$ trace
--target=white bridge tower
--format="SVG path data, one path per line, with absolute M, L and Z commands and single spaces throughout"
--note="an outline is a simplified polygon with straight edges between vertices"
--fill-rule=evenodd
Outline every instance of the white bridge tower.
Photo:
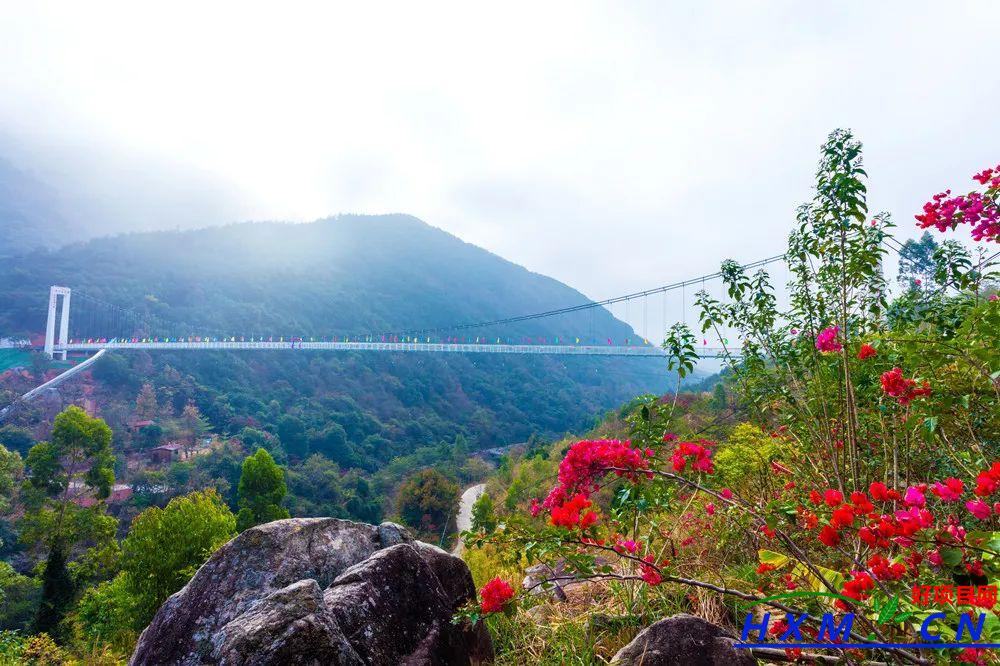
M 51 286 L 44 349 L 49 358 L 54 358 L 58 354 L 60 359 L 66 360 L 66 350 L 54 351 L 54 344 L 65 345 L 69 340 L 69 325 L 71 290 L 69 287 Z M 55 337 L 56 314 L 59 296 L 63 298 L 59 321 L 59 336 L 57 341 Z

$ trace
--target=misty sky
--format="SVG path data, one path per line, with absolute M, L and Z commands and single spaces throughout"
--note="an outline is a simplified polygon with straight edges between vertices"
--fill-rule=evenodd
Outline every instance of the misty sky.
M 780 253 L 797 204 L 807 198 L 821 142 L 834 127 L 852 127 L 864 142 L 873 208 L 892 211 L 903 235 L 914 235 L 912 217 L 927 196 L 947 186 L 967 188 L 971 174 L 1000 160 L 1000 90 L 997 54 L 1000 2 L 736 2 L 618 3 L 221 3 L 5 3 L 0 28 L 0 143 L 6 160 L 86 189 L 135 217 L 137 227 L 222 223 L 250 219 L 308 220 L 340 212 L 407 212 L 599 299 L 711 271 L 726 256 L 747 261 Z

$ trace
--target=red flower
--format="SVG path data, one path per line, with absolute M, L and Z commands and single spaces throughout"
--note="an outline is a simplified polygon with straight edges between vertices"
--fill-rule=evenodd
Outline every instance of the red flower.
M 809 494 L 809 498 L 811 503 L 815 505 L 818 505 L 822 503 L 823 499 L 819 492 L 815 490 L 811 490 Z
M 825 545 L 832 548 L 838 545 L 841 539 L 838 531 L 834 527 L 827 525 L 821 529 L 818 539 Z
M 685 471 L 689 462 L 692 470 L 704 472 L 708 474 L 714 473 L 714 465 L 712 461 L 712 452 L 711 448 L 716 443 L 702 439 L 697 442 L 677 442 L 671 458 L 673 470 L 677 472 Z
M 846 527 L 853 526 L 855 518 L 853 509 L 848 505 L 843 505 L 833 511 L 832 518 L 830 523 L 834 528 L 839 529 Z
M 874 511 L 874 506 L 863 492 L 856 491 L 851 493 L 851 502 L 854 506 L 855 512 L 859 515 L 864 515 Z
M 990 496 L 1000 488 L 1000 462 L 994 462 L 989 469 L 981 472 L 977 476 L 974 492 L 977 496 L 984 497 Z
M 510 584 L 503 580 L 499 577 L 495 577 L 483 586 L 480 592 L 481 598 L 481 612 L 488 614 L 498 612 L 503 610 L 504 605 L 514 596 L 514 591 Z
M 885 487 L 885 484 L 880 481 L 875 481 L 872 485 L 868 486 L 868 491 L 876 502 L 887 502 L 889 499 L 889 489 Z
M 877 355 L 877 351 L 874 347 L 867 343 L 863 343 L 860 348 L 857 357 L 860 360 L 866 360 L 876 355 Z
M 826 504 L 831 507 L 838 507 L 843 501 L 843 494 L 838 490 L 832 489 L 828 489 L 824 492 L 823 499 Z
M 882 581 L 893 580 L 899 580 L 906 574 L 907 570 L 906 566 L 901 563 L 892 563 L 886 558 L 879 554 L 874 554 L 867 562 L 868 569 L 871 570 L 877 579 Z
M 932 492 L 943 501 L 947 502 L 951 502 L 959 500 L 964 492 L 964 483 L 959 479 L 952 477 L 945 480 L 944 483 L 936 482 L 932 488 Z
M 856 571 L 852 573 L 853 579 L 849 581 L 845 582 L 841 594 L 861 602 L 870 596 L 870 591 L 874 589 L 874 581 L 867 573 Z M 834 604 L 839 608 L 843 610 L 849 610 L 848 604 L 842 600 L 838 599 Z
M 925 380 L 919 389 L 915 380 L 903 377 L 902 370 L 898 367 L 881 374 L 881 383 L 883 391 L 888 395 L 897 399 L 900 405 L 907 406 L 915 397 L 928 396 L 931 392 L 929 383 Z
M 572 528 L 581 523 L 581 511 L 593 505 L 582 493 L 578 493 L 569 500 L 558 506 L 554 506 L 551 511 L 551 525 Z M 588 516 L 593 514 L 593 511 L 587 513 Z

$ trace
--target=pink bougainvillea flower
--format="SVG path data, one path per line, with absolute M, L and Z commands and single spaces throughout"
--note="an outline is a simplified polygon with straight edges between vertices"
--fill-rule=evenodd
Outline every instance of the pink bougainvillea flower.
M 866 360 L 877 355 L 877 351 L 874 347 L 867 343 L 863 343 L 860 348 L 857 357 L 860 360 Z
M 984 658 L 986 654 L 986 650 L 972 647 L 968 647 L 963 649 L 957 657 L 957 662 L 973 664 L 976 666 L 985 666 L 986 662 Z
M 904 502 L 907 506 L 922 507 L 926 506 L 926 499 L 923 492 L 917 487 L 911 486 L 906 489 L 904 497 Z
M 496 577 L 485 584 L 480 592 L 481 600 L 481 611 L 486 614 L 494 613 L 502 611 L 505 605 L 514 595 L 514 591 L 511 585 L 499 577 Z
M 978 500 L 966 502 L 965 506 L 973 516 L 980 520 L 986 520 L 990 518 L 992 514 L 992 509 L 987 503 L 977 499 Z
M 958 501 L 964 492 L 964 483 L 959 479 L 952 477 L 943 482 L 935 482 L 932 488 L 932 492 L 944 502 L 951 502 Z
M 823 353 L 834 352 L 839 352 L 844 348 L 837 338 L 840 328 L 836 326 L 832 326 L 822 330 L 817 336 L 815 343 L 816 349 Z
M 702 439 L 697 442 L 677 442 L 671 458 L 672 465 L 674 472 L 684 472 L 689 464 L 692 470 L 710 474 L 714 473 L 714 465 L 712 461 L 712 448 L 716 443 Z
M 728 488 L 723 488 L 719 493 L 722 498 L 726 499 L 730 499 L 734 496 L 733 495 L 732 491 Z
M 537 498 L 532 498 L 530 509 L 530 513 L 533 518 L 538 516 L 540 512 L 542 507 Z
M 716 508 L 714 504 L 715 503 L 708 503 L 705 505 L 705 509 L 706 513 L 710 516 L 713 516 L 715 512 Z
M 653 554 L 649 554 L 644 559 L 644 564 L 640 565 L 641 575 L 643 581 L 652 586 L 656 586 L 662 582 L 662 576 L 655 567 Z
M 1000 209 L 995 192 L 989 191 L 1000 186 L 1000 178 L 994 177 L 994 169 L 987 169 L 972 177 L 981 185 L 987 185 L 990 189 L 985 193 L 974 191 L 964 195 L 951 196 L 950 190 L 934 195 L 931 200 L 923 205 L 923 213 L 915 216 L 920 228 L 934 227 L 943 232 L 957 228 L 958 224 L 970 224 L 972 238 L 977 242 L 988 241 L 1000 241 Z
M 564 503 L 568 496 L 579 494 L 586 500 L 590 493 L 598 491 L 600 479 L 610 473 L 636 481 L 641 474 L 650 475 L 646 469 L 646 461 L 643 450 L 633 447 L 630 441 L 608 440 L 583 440 L 577 442 L 570 447 L 560 465 L 558 474 L 559 484 L 549 494 L 543 504 L 547 508 L 552 509 Z
M 617 545 L 620 550 L 633 554 L 638 550 L 638 544 L 634 540 L 630 539 L 628 540 L 621 540 L 617 542 Z

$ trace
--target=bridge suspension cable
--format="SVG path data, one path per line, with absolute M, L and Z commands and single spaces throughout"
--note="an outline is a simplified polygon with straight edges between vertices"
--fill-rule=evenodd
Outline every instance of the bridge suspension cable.
M 631 299 L 642 298 L 679 289 L 683 290 L 688 286 L 696 284 L 704 284 L 705 281 L 722 277 L 722 272 L 718 271 L 713 273 L 651 289 L 631 293 L 598 301 L 590 301 L 582 304 L 530 314 L 510 317 L 488 321 L 467 323 L 451 326 L 436 327 L 403 331 L 401 335 L 423 335 L 448 331 L 462 330 L 495 326 L 543 318 L 601 307 L 609 306 L 623 302 L 627 304 Z M 782 254 L 742 265 L 741 269 L 748 270 L 784 260 L 786 255 Z

